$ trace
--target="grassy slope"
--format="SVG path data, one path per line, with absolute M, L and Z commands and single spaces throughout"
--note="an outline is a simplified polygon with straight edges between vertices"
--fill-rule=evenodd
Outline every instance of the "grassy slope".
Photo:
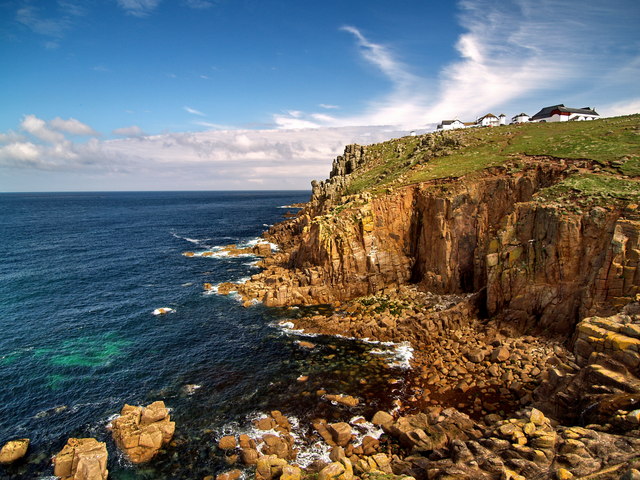
M 567 189 L 588 195 L 605 194 L 617 199 L 638 200 L 640 169 L 640 114 L 630 116 L 582 122 L 513 125 L 494 128 L 476 128 L 397 139 L 367 147 L 368 164 L 351 175 L 351 183 L 346 193 L 352 194 L 367 191 L 378 194 L 390 187 L 449 177 L 457 177 L 516 159 L 518 155 L 545 155 L 560 158 L 589 159 L 601 164 L 602 170 L 598 174 L 570 176 L 564 183 L 558 194 Z

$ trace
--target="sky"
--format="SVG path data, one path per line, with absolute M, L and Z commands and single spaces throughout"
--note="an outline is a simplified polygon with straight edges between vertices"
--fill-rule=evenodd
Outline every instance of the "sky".
M 0 192 L 38 191 L 205 190 L 309 189 L 310 180 L 327 178 L 333 160 L 350 143 L 370 144 L 414 132 L 432 131 L 442 119 L 474 120 L 485 113 L 532 114 L 546 106 L 562 103 L 570 107 L 594 107 L 602 117 L 640 113 L 640 4 L 637 0 L 323 0 L 0 0 Z

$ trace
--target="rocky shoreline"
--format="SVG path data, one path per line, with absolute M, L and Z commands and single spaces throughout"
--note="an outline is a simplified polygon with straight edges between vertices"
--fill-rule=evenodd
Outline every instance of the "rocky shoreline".
M 429 162 L 466 147 L 463 135 L 433 135 L 365 147 L 352 144 L 335 160 L 329 180 L 313 184 L 312 200 L 297 216 L 271 228 L 264 237 L 281 248 L 261 261 L 263 271 L 241 285 L 226 285 L 221 293 L 237 292 L 248 307 L 258 300 L 270 306 L 329 305 L 327 314 L 291 315 L 295 328 L 309 332 L 395 342 L 409 342 L 413 346 L 412 372 L 394 411 L 379 413 L 369 420 L 385 429 L 374 454 L 362 443 L 338 444 L 334 435 L 322 435 L 324 423 L 314 421 L 313 428 L 331 448 L 331 463 L 293 472 L 284 466 L 296 464 L 294 459 L 266 457 L 256 476 L 262 479 L 313 477 L 328 479 L 413 477 L 417 479 L 640 479 L 640 223 L 637 182 L 615 175 L 615 161 L 607 174 L 630 191 L 614 198 L 605 192 L 564 187 L 568 179 L 595 179 L 607 165 L 587 159 L 524 155 L 469 174 L 405 185 L 401 182 L 413 172 L 429 171 Z M 408 173 L 381 190 L 375 184 L 391 174 L 394 155 Z M 374 186 L 362 189 L 365 180 Z

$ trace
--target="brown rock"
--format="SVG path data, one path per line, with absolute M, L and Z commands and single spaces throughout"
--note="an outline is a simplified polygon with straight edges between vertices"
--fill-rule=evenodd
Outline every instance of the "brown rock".
M 294 439 L 289 435 L 285 435 L 281 437 L 271 434 L 267 434 L 262 437 L 262 439 L 265 445 L 263 451 L 265 455 L 274 455 L 279 458 L 289 460 L 295 458 L 295 453 L 293 450 Z
M 300 480 L 302 476 L 302 471 L 299 467 L 288 465 L 284 465 L 282 468 L 282 473 L 279 480 Z
M 171 421 L 168 411 L 163 401 L 157 401 L 145 407 L 125 405 L 121 411 L 121 415 L 112 422 L 112 435 L 117 446 L 125 453 L 132 463 L 141 463 L 146 462 L 156 455 L 162 446 L 170 442 L 175 430 L 175 423 Z
M 247 465 L 256 465 L 259 455 L 257 450 L 253 448 L 242 448 L 240 456 L 242 462 Z
M 327 425 L 327 429 L 328 429 L 334 442 L 339 446 L 345 447 L 351 441 L 352 435 L 352 430 L 350 424 L 343 422 L 339 422 L 341 423 L 336 423 Z
M 271 417 L 267 417 L 255 421 L 254 424 L 256 428 L 263 431 L 272 430 L 277 426 L 277 422 Z
M 503 362 L 509 359 L 510 355 L 510 350 L 503 346 L 502 346 L 494 348 L 491 354 L 491 360 L 494 362 Z
M 106 480 L 108 475 L 107 467 L 107 453 L 106 444 L 93 438 L 70 438 L 67 443 L 59 453 L 53 458 L 54 468 L 54 475 L 64 480 Z
M 470 361 L 474 363 L 479 363 L 483 361 L 486 355 L 484 351 L 479 349 L 469 351 L 466 355 L 466 356 L 469 360 Z
M 372 424 L 386 428 L 390 427 L 393 424 L 394 420 L 393 416 L 388 413 L 384 411 L 377 411 L 374 415 L 371 421 Z
M 19 439 L 7 442 L 0 450 L 0 464 L 7 464 L 12 463 L 22 458 L 26 454 L 30 441 L 29 439 Z
M 359 404 L 359 400 L 353 396 L 345 395 L 334 395 L 330 394 L 325 396 L 326 399 L 341 404 L 348 406 L 353 407 L 357 406 Z
M 218 443 L 218 447 L 223 450 L 230 450 L 235 449 L 237 445 L 235 436 L 230 435 L 228 436 L 224 436 L 220 439 Z
M 318 480 L 331 480 L 338 477 L 342 476 L 345 472 L 345 468 L 343 464 L 339 462 L 333 462 L 325 467 L 319 472 L 318 476 Z
M 235 469 L 230 471 L 222 473 L 216 476 L 216 480 L 236 480 L 242 476 L 242 472 L 237 469 Z

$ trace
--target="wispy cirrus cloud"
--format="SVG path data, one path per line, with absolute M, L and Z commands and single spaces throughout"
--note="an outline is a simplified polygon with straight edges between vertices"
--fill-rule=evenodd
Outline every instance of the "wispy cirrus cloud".
M 214 6 L 214 2 L 213 1 L 205 0 L 184 0 L 184 4 L 188 7 L 194 9 L 200 9 L 198 10 L 206 9 L 210 8 Z
M 188 106 L 184 106 L 183 109 L 187 112 L 193 115 L 202 116 L 206 116 L 206 114 L 196 109 L 192 108 Z
M 27 28 L 33 33 L 49 38 L 44 42 L 44 46 L 49 49 L 59 48 L 60 42 L 76 22 L 78 17 L 86 15 L 86 10 L 83 5 L 77 2 L 69 0 L 59 0 L 53 13 L 45 14 L 44 9 L 29 2 L 20 2 L 15 14 L 15 19 L 17 23 Z
M 577 9 L 575 2 L 564 0 L 540 0 L 534 3 L 527 0 L 514 0 L 499 2 L 491 0 L 459 0 L 459 22 L 465 31 L 458 37 L 455 47 L 460 57 L 428 75 L 416 75 L 414 67 L 399 60 L 401 55 L 383 44 L 372 40 L 355 26 L 345 26 L 340 29 L 353 35 L 361 57 L 389 79 L 389 89 L 370 101 L 361 113 L 350 116 L 312 112 L 274 114 L 274 121 L 279 128 L 355 125 L 398 125 L 404 128 L 413 128 L 431 125 L 445 118 L 473 119 L 493 109 L 514 109 L 519 111 L 532 103 L 531 97 L 549 98 L 548 103 L 577 99 L 579 103 L 597 103 L 599 97 L 594 98 L 599 83 L 622 85 L 633 91 L 638 71 L 633 48 L 621 49 L 630 39 L 637 38 L 637 25 L 632 12 L 627 12 L 630 2 L 614 0 L 605 4 L 598 0 L 584 0 Z M 536 100 L 533 108 L 545 106 Z M 519 99 L 527 101 L 525 106 L 518 104 Z
M 160 0 L 117 0 L 118 5 L 129 15 L 140 17 L 146 17 L 156 9 L 160 2 Z

